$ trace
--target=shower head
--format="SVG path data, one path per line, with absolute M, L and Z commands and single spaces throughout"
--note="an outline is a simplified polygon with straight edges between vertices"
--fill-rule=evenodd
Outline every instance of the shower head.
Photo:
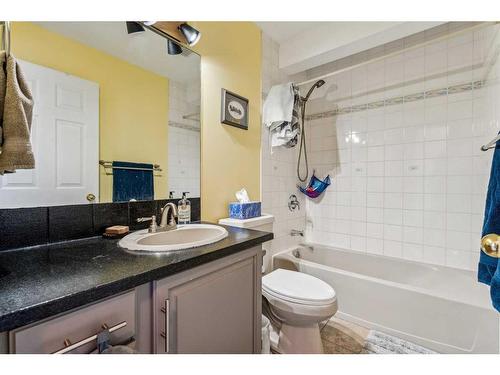
M 325 83 L 325 81 L 320 79 L 321 80 L 316 81 L 313 85 L 309 90 L 307 94 L 304 99 L 302 100 L 307 101 L 314 90 L 316 88 L 318 88 L 324 85 Z

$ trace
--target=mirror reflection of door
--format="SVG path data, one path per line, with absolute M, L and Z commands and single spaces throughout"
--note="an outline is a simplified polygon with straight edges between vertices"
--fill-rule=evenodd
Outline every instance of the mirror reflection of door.
M 99 189 L 98 166 L 99 134 L 99 84 L 41 66 L 24 61 L 19 62 L 34 96 L 34 107 L 31 139 L 37 168 L 33 170 L 22 170 L 0 177 L 1 184 L 0 207 L 12 205 L 23 207 L 88 203 L 87 194 L 93 194 L 98 201 Z

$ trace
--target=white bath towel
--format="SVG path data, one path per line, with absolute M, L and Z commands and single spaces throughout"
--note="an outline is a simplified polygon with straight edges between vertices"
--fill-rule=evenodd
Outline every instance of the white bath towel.
M 263 107 L 263 122 L 267 127 L 271 127 L 274 122 L 284 122 L 286 121 L 291 122 L 294 103 L 294 92 L 292 82 L 280 85 L 276 85 L 271 88 L 265 100 Z
M 271 88 L 263 106 L 263 122 L 268 129 L 270 138 L 271 152 L 273 148 L 281 146 L 292 147 L 297 144 L 297 138 L 300 130 L 298 120 L 299 104 L 298 91 L 291 82 L 286 84 L 276 85 Z

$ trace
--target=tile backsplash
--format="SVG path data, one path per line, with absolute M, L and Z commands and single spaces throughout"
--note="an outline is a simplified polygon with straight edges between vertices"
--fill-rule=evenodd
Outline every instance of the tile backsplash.
M 136 219 L 142 216 L 161 215 L 160 210 L 166 202 L 172 202 L 177 204 L 178 199 L 168 200 L 143 201 L 119 203 L 105 203 L 63 206 L 5 209 L 0 209 L 0 232 L 2 237 L 0 243 L 0 251 L 5 250 L 45 244 L 55 242 L 89 237 L 101 235 L 107 227 L 114 225 L 129 225 L 131 230 L 143 229 L 148 227 L 148 223 L 136 223 Z M 191 198 L 191 218 L 192 222 L 200 220 L 200 198 Z
M 492 152 L 481 152 L 479 146 L 491 140 L 499 130 L 497 113 L 487 110 L 486 103 L 498 100 L 498 63 L 488 67 L 488 46 L 499 46 L 495 31 L 484 27 L 359 67 L 327 79 L 326 85 L 310 105 L 307 128 L 310 165 L 321 178 L 329 172 L 333 178 L 333 184 L 319 201 L 307 200 L 307 239 L 312 242 L 359 251 L 466 269 L 475 269 L 477 264 L 485 198 L 491 162 Z M 399 102 L 384 102 L 389 98 L 402 98 Z M 413 93 L 423 93 L 419 97 L 407 96 Z

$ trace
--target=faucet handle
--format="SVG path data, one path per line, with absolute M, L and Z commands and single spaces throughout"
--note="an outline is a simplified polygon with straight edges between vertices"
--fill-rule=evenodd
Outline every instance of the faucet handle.
M 141 217 L 136 219 L 137 223 L 151 221 L 151 223 L 148 229 L 149 234 L 150 233 L 153 233 L 157 231 L 157 226 L 156 217 L 157 216 L 153 215 L 150 217 Z
M 150 216 L 152 217 L 141 217 L 136 219 L 136 222 L 141 222 L 154 221 L 156 220 L 156 216 L 154 215 Z

